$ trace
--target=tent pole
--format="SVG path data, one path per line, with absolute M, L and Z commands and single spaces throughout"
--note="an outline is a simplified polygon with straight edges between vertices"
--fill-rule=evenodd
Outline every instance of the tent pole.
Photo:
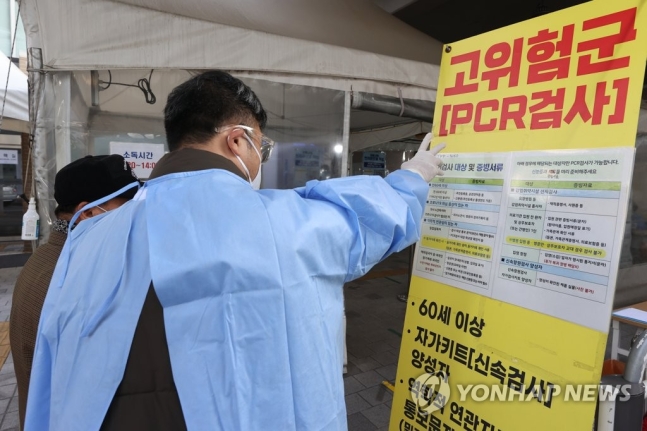
M 16 32 L 16 28 L 14 28 L 13 23 L 16 22 L 16 7 L 15 0 L 9 0 L 10 12 L 10 24 L 11 22 L 10 29 L 10 40 L 14 40 L 14 36 Z M 14 55 L 13 51 L 12 53 L 11 51 L 10 60 L 11 60 Z
M 42 52 L 40 48 L 29 48 L 28 52 L 29 92 L 29 108 L 31 144 L 31 152 L 32 176 L 30 196 L 34 196 L 37 201 L 37 206 L 41 222 L 38 245 L 46 243 L 49 235 L 50 218 L 49 209 L 48 167 L 47 140 L 47 135 L 44 123 L 42 107 L 44 103 L 44 86 L 45 76 L 42 70 Z M 36 248 L 34 243 L 32 248 Z
M 343 133 L 343 140 L 342 144 L 343 146 L 341 166 L 341 176 L 344 177 L 349 175 L 348 165 L 349 153 L 350 125 L 351 103 L 351 91 L 345 91 L 344 106 Z

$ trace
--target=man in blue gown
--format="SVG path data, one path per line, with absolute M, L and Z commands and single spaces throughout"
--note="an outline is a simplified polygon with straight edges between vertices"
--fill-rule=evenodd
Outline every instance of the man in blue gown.
M 274 143 L 262 134 L 267 116 L 255 94 L 244 83 L 221 71 L 209 71 L 193 78 L 172 90 L 164 112 L 169 153 L 158 162 L 152 177 L 131 201 L 119 209 L 86 221 L 71 233 L 56 269 L 42 313 L 31 380 L 26 421 L 26 431 L 113 430 L 125 431 L 232 430 L 343 430 L 347 428 L 342 373 L 342 348 L 343 284 L 365 274 L 375 263 L 417 241 L 430 179 L 440 172 L 439 146 L 428 152 L 429 135 L 414 158 L 386 178 L 361 176 L 311 182 L 296 190 L 259 190 L 262 163 L 269 158 Z

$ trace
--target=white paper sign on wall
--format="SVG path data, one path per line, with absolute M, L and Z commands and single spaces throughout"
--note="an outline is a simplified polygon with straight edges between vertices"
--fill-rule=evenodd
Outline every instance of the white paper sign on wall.
M 126 161 L 130 164 L 131 168 L 140 179 L 145 179 L 149 178 L 153 169 L 158 161 L 164 154 L 164 144 L 145 143 L 110 142 L 110 150 L 111 154 L 118 154 L 123 156 Z
M 16 150 L 10 150 L 0 149 L 0 164 L 18 164 L 18 151 Z

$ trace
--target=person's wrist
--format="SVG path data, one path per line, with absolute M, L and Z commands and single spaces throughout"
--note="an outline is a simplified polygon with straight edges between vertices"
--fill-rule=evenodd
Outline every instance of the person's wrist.
M 403 168 L 403 170 L 405 170 L 418 174 L 422 179 L 426 181 L 425 177 L 422 172 L 414 168 Z

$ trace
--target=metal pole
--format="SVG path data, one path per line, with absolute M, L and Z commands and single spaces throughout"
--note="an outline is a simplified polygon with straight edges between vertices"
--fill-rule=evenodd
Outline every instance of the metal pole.
M 602 391 L 608 391 L 612 394 L 610 398 L 605 397 L 605 401 L 600 401 L 598 409 L 598 422 L 597 431 L 614 431 L 615 416 L 616 410 L 615 408 L 616 404 L 616 400 L 619 390 L 612 386 L 601 386 L 599 390 Z
M 14 22 L 16 22 L 16 9 L 15 0 L 9 0 L 10 14 L 10 36 L 12 41 L 14 40 L 14 36 L 16 32 L 16 30 L 13 25 Z M 11 60 L 13 56 L 13 51 L 10 56 L 10 60 Z
M 644 331 L 642 334 L 637 340 L 631 349 L 627 362 L 624 374 L 624 379 L 631 383 L 639 383 L 643 381 L 647 358 L 647 331 Z
M 30 196 L 34 196 L 38 203 L 38 210 L 40 218 L 40 235 L 39 244 L 47 242 L 51 223 L 49 207 L 48 171 L 47 136 L 47 126 L 43 118 L 42 108 L 44 104 L 44 89 L 45 76 L 42 72 L 42 52 L 40 48 L 29 48 L 28 52 L 29 86 L 29 106 L 31 145 L 31 162 L 33 170 Z M 37 244 L 32 244 L 34 250 Z
M 351 92 L 346 90 L 344 101 L 344 108 L 343 131 L 343 140 L 342 144 L 343 146 L 341 166 L 341 176 L 344 177 L 349 175 L 348 165 L 349 153 L 350 126 L 351 104 Z
M 431 122 L 434 114 L 435 102 L 430 101 L 406 99 L 359 92 L 352 92 L 352 108 L 357 109 L 385 113 L 401 117 L 416 119 L 427 122 Z
M 626 431 L 641 430 L 645 408 L 645 390 L 643 379 L 647 358 L 647 331 L 645 331 L 631 348 L 624 375 L 606 375 L 602 377 L 600 388 L 596 431 Z M 618 396 L 621 390 L 622 395 Z
M 341 165 L 341 178 L 349 175 L 348 169 L 350 126 L 351 96 L 351 91 L 346 91 L 344 101 L 343 135 L 343 140 L 342 145 L 343 145 Z M 347 352 L 346 327 L 346 320 L 345 307 L 344 305 L 343 324 L 344 352 L 343 371 L 346 374 L 348 365 Z

